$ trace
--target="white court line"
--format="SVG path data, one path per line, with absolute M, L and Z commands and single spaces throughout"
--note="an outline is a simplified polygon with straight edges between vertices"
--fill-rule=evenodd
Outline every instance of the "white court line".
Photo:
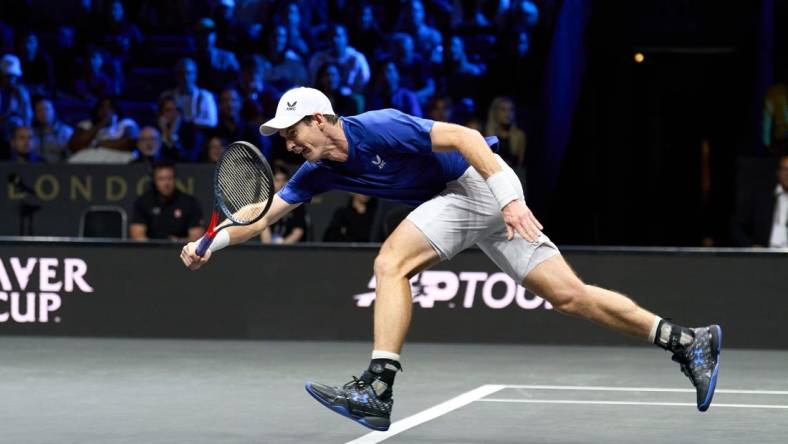
M 543 404 L 575 404 L 598 405 L 621 405 L 644 406 L 681 406 L 696 407 L 696 403 L 660 402 L 615 401 L 572 400 L 546 400 L 524 399 L 490 398 L 476 400 L 476 402 L 524 403 Z M 773 409 L 788 409 L 788 405 L 768 405 L 746 404 L 724 404 L 714 403 L 711 407 L 716 408 L 724 407 L 731 408 Z
M 506 388 L 536 390 L 566 390 L 589 391 L 615 391 L 638 392 L 664 392 L 687 393 L 696 393 L 695 389 L 666 388 L 644 387 L 622 387 L 600 386 L 568 386 L 546 385 L 506 385 Z M 758 390 L 719 389 L 718 389 L 714 393 L 741 394 L 770 395 L 788 395 L 788 391 Z
M 375 431 L 345 444 L 375 444 L 392 437 L 402 432 L 443 415 L 508 387 L 504 385 L 484 385 L 468 392 L 462 394 L 456 397 L 418 413 L 393 423 L 387 432 L 381 432 Z

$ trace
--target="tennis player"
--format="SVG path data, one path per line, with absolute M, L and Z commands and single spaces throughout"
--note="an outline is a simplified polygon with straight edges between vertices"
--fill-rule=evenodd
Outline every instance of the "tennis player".
M 318 90 L 300 87 L 287 91 L 279 101 L 275 117 L 259 127 L 266 137 L 278 132 L 286 141 L 287 149 L 304 157 L 306 161 L 276 196 L 268 213 L 255 225 L 232 227 L 221 231 L 203 258 L 194 255 L 196 241 L 185 245 L 180 255 L 185 265 L 196 271 L 219 249 L 248 240 L 287 213 L 322 192 L 337 189 L 407 203 L 416 207 L 382 245 L 373 267 L 377 282 L 374 316 L 374 344 L 370 364 L 360 377 L 340 387 L 308 382 L 305 389 L 323 405 L 374 430 L 388 430 L 393 403 L 392 390 L 396 373 L 401 370 L 400 354 L 411 318 L 412 302 L 409 278 L 434 264 L 449 259 L 474 244 L 479 246 L 503 272 L 551 303 L 560 312 L 581 317 L 621 333 L 649 341 L 671 352 L 697 390 L 697 408 L 704 412 L 711 403 L 717 377 L 722 330 L 716 325 L 692 329 L 667 321 L 643 309 L 622 294 L 582 283 L 565 261 L 554 243 L 542 232 L 543 227 L 525 203 L 523 189 L 515 173 L 496 154 L 497 138 L 484 138 L 479 132 L 457 125 L 418 118 L 389 108 L 349 117 L 336 117 L 328 98 Z

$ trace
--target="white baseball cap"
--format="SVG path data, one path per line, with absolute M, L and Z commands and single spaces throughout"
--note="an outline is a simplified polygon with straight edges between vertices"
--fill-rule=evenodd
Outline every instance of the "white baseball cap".
M 304 87 L 298 87 L 289 90 L 283 94 L 278 103 L 275 117 L 269 120 L 260 126 L 260 133 L 266 136 L 270 136 L 282 129 L 287 128 L 299 122 L 302 118 L 318 113 L 326 115 L 335 115 L 330 101 L 327 96 L 317 89 Z

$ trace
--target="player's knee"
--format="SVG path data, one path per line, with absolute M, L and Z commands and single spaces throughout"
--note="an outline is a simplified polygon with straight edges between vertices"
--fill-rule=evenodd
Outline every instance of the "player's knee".
M 404 275 L 403 266 L 402 267 L 403 261 L 398 255 L 390 253 L 379 253 L 375 259 L 374 264 L 374 272 L 377 280 L 388 277 L 399 277 L 400 275 Z
M 551 303 L 555 310 L 565 314 L 576 315 L 582 314 L 585 310 L 589 300 L 587 286 L 578 280 L 556 290 L 553 295 Z

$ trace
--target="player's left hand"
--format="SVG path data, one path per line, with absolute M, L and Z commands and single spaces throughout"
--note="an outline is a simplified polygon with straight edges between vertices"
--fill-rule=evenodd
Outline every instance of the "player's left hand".
M 518 199 L 511 202 L 504 207 L 502 211 L 503 217 L 507 230 L 507 239 L 510 240 L 514 239 L 515 232 L 530 242 L 535 242 L 541 233 L 543 226 L 536 218 L 531 211 L 522 200 Z

